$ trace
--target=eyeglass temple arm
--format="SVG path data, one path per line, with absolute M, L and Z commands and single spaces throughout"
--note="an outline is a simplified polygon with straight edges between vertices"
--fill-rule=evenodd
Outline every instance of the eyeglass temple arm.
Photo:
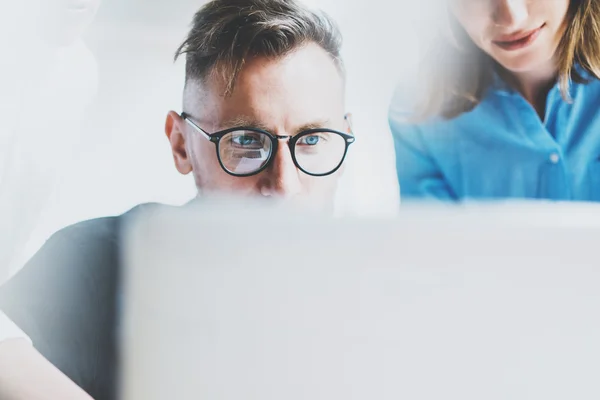
M 348 125 L 350 132 L 348 133 L 352 136 L 350 138 L 346 138 L 346 141 L 351 144 L 352 143 L 354 143 L 356 139 L 354 135 L 354 130 L 352 122 L 349 114 L 345 114 L 347 115 L 344 115 L 344 119 L 348 124 Z
M 350 114 L 345 114 L 344 116 L 344 120 L 347 122 L 348 126 L 350 129 L 350 133 L 353 134 L 354 134 L 354 130 L 352 121 L 350 117 Z
M 197 131 L 203 135 L 207 140 L 212 140 L 211 136 L 207 133 L 190 119 L 189 117 L 186 113 L 182 113 L 181 116 L 182 119 L 191 126 Z

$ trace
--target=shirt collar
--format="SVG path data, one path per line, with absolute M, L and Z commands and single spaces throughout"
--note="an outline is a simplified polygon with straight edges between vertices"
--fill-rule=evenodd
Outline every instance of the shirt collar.
M 492 73 L 492 81 L 490 86 L 492 91 L 499 94 L 507 96 L 518 94 L 518 91 L 511 87 L 507 82 L 503 80 L 495 69 L 494 69 Z M 587 80 L 593 79 L 593 76 L 580 65 L 576 64 L 574 68 L 581 76 L 583 78 Z M 581 84 L 571 81 L 569 91 L 572 98 L 574 98 L 577 91 L 576 89 Z M 559 85 L 558 80 L 552 88 L 551 88 L 550 92 L 559 91 Z
M 490 86 L 491 90 L 499 94 L 506 95 L 513 95 L 518 92 L 513 88 L 504 80 L 503 80 L 495 69 L 492 71 L 492 80 Z

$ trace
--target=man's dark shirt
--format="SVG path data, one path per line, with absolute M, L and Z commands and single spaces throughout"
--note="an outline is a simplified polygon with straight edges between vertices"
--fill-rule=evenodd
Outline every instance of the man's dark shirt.
M 71 379 L 97 400 L 110 400 L 116 398 L 116 381 L 118 374 L 117 338 L 121 232 L 125 221 L 133 212 L 117 217 L 102 218 L 83 222 L 64 229 L 53 235 L 43 247 L 23 268 L 19 273 L 0 288 L 0 307 L 31 339 L 37 350 Z

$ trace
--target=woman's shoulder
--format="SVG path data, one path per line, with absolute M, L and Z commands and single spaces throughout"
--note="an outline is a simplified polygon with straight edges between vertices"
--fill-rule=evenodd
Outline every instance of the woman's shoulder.
M 453 116 L 446 115 L 445 111 L 451 108 L 452 100 L 446 99 L 430 99 L 428 104 L 422 95 L 422 91 L 416 83 L 402 83 L 397 85 L 394 91 L 388 112 L 389 121 L 391 125 L 405 126 L 408 125 L 418 127 L 424 129 L 428 127 L 450 125 L 462 117 L 463 118 L 475 111 L 475 107 L 457 115 Z
M 414 84 L 400 84 L 395 89 L 388 111 L 388 120 L 391 128 L 394 133 L 410 130 L 417 130 L 424 131 L 445 126 L 452 125 L 455 118 L 447 118 L 440 113 L 432 114 L 427 112 L 427 105 L 422 102 L 419 95 L 419 91 Z
M 412 125 L 424 128 L 469 124 L 476 120 L 501 119 L 505 117 L 496 110 L 517 99 L 512 92 L 490 86 L 479 99 L 462 98 L 455 96 L 425 100 L 415 83 L 402 83 L 396 86 L 390 105 L 388 116 L 391 124 Z

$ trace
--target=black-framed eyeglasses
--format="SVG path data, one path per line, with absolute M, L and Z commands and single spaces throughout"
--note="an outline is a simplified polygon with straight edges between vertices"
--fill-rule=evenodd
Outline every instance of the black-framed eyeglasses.
M 293 136 L 286 136 L 274 135 L 264 130 L 251 127 L 238 127 L 230 128 L 214 133 L 208 133 L 197 125 L 185 112 L 180 116 L 193 128 L 208 140 L 216 145 L 217 156 L 221 166 L 228 174 L 239 177 L 246 177 L 258 174 L 267 168 L 272 161 L 278 149 L 280 139 L 287 139 L 293 162 L 297 168 L 309 175 L 318 177 L 332 174 L 340 168 L 344 161 L 349 147 L 356 140 L 353 135 L 329 129 L 321 128 L 305 130 Z

